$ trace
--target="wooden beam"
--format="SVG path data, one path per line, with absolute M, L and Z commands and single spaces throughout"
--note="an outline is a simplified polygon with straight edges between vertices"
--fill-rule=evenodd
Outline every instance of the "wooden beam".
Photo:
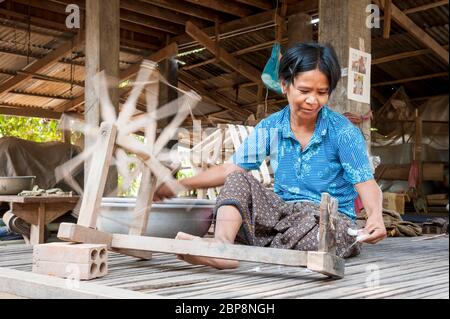
M 60 24 L 52 22 L 48 23 L 50 21 L 43 19 L 41 19 L 30 16 L 29 23 L 30 21 L 30 31 L 28 28 L 28 16 L 21 14 L 8 10 L 0 8 L 0 16 L 3 20 L 2 23 L 2 27 L 5 27 L 17 30 L 21 30 L 35 34 L 54 37 L 64 37 L 61 30 L 62 26 Z M 52 25 L 56 26 L 51 29 L 47 29 Z M 35 26 L 39 26 L 39 28 L 35 28 Z M 45 27 L 45 29 L 41 27 Z
M 250 9 L 245 7 L 240 6 L 236 6 L 236 5 L 228 1 L 212 0 L 186 0 L 186 1 L 191 3 L 209 8 L 226 13 L 234 15 L 240 17 L 245 17 L 250 15 L 254 12 Z M 189 8 L 186 9 L 189 10 Z
M 389 39 L 391 26 L 391 17 L 392 1 L 390 0 L 385 0 L 384 17 L 383 37 L 385 39 Z
M 303 13 L 297 13 L 299 14 L 292 15 L 288 17 L 288 48 L 289 48 L 298 43 L 312 42 L 313 38 L 313 27 L 311 23 L 311 16 L 307 14 Z
M 161 46 L 158 44 L 156 44 L 149 42 L 138 41 L 130 39 L 122 38 L 121 36 L 120 42 L 121 48 L 124 47 L 131 47 L 140 49 L 151 50 L 156 50 Z M 122 28 L 121 31 L 123 31 Z
M 120 16 L 121 20 L 122 20 L 137 24 L 172 34 L 179 34 L 183 32 L 183 28 L 177 24 L 173 24 L 163 20 L 156 19 L 146 16 L 142 14 L 138 14 L 127 10 L 121 9 Z
M 32 273 L 28 271 L 18 271 L 18 270 L 0 267 L 0 292 L 31 299 L 162 299 L 163 297 L 156 294 L 150 294 L 138 292 L 120 288 L 110 287 L 94 283 L 81 281 L 73 282 L 73 285 L 69 285 L 67 279 Z
M 110 102 L 115 112 L 118 113 L 119 109 L 119 78 L 120 70 L 119 66 L 120 48 L 120 0 L 90 0 L 86 2 L 86 15 L 85 19 L 86 31 L 86 36 L 85 59 L 86 63 L 85 72 L 85 88 L 84 92 L 85 102 L 84 116 L 86 124 L 96 128 L 101 125 L 101 119 L 100 96 L 97 91 L 97 76 L 101 71 L 109 80 L 109 84 L 107 89 Z M 111 196 L 112 192 L 117 189 L 118 174 L 116 167 L 113 166 L 105 173 L 106 183 L 101 186 L 101 196 Z M 88 149 L 97 143 L 97 137 L 86 135 L 84 142 L 85 149 Z M 87 159 L 84 163 L 84 171 L 90 173 L 91 160 L 93 167 L 97 164 L 91 159 Z M 84 174 L 85 186 L 84 196 L 91 196 L 87 182 L 88 174 Z M 80 219 L 84 212 L 80 210 Z
M 334 47 L 342 69 L 347 68 L 349 61 L 349 48 L 353 48 L 361 50 L 370 54 L 372 50 L 372 44 L 371 29 L 365 27 L 366 17 L 365 9 L 371 4 L 371 0 L 320 0 L 319 18 L 323 23 L 319 23 L 319 43 L 329 43 Z M 342 113 L 349 112 L 360 115 L 365 114 L 371 110 L 370 103 L 363 103 L 348 99 L 347 91 L 348 77 L 342 77 L 330 98 L 329 105 L 336 111 Z M 360 128 L 366 140 L 366 146 L 370 151 L 370 120 L 362 123 Z
M 200 256 L 206 256 L 215 258 L 234 259 L 245 261 L 280 264 L 294 266 L 306 266 L 307 262 L 307 252 L 301 251 L 261 247 L 250 247 L 243 245 L 236 245 L 202 241 L 190 241 L 152 237 L 143 237 L 117 234 L 113 234 L 112 247 L 132 249 L 144 249 L 156 252 L 162 252 L 178 254 L 186 254 Z
M 158 63 L 168 58 L 176 55 L 178 51 L 178 47 L 176 43 L 172 43 L 154 53 L 150 54 L 149 56 L 145 57 L 144 58 Z M 125 80 L 137 74 L 140 68 L 140 62 L 139 64 L 135 64 L 131 66 L 125 70 L 121 71 L 120 76 L 121 80 Z
M 177 43 L 172 43 L 167 46 L 156 52 L 144 58 L 144 59 L 148 59 L 155 62 L 160 62 L 165 59 L 169 57 L 174 56 L 177 52 Z M 55 111 L 64 112 L 79 105 L 83 103 L 85 98 L 84 94 L 81 95 L 70 101 L 62 104 L 55 107 Z M 137 74 L 140 68 L 140 63 L 137 63 L 120 72 L 120 79 L 125 80 L 130 78 Z
M 46 93 L 34 92 L 19 90 L 13 90 L 8 93 L 13 94 L 27 96 L 41 97 L 45 98 L 56 99 L 67 100 L 71 100 L 71 97 L 67 95 L 66 96 L 60 95 L 48 94 Z
M 149 35 L 157 38 L 160 40 L 165 39 L 166 34 L 162 31 L 154 28 L 146 27 L 141 24 L 136 24 L 135 22 L 127 20 L 122 17 L 120 19 L 120 28 L 131 31 Z M 86 7 L 85 6 L 85 0 L 49 0 L 57 6 L 49 6 L 51 11 L 65 14 L 65 7 L 69 4 L 75 4 L 79 6 L 81 10 L 85 11 Z M 156 20 L 150 19 L 153 21 L 149 21 L 149 25 Z M 36 0 L 38 3 L 40 1 Z M 142 19 L 139 20 L 142 21 Z
M 266 49 L 271 48 L 276 41 L 274 39 L 273 41 L 269 41 L 251 46 L 246 48 L 244 48 L 234 52 L 230 52 L 230 54 L 234 56 L 238 56 Z M 195 64 L 187 65 L 184 66 L 180 69 L 185 70 L 189 70 L 195 68 L 212 63 L 214 63 L 217 61 L 216 58 L 212 58 Z M 283 38 L 281 42 L 283 44 L 287 43 L 287 38 Z
M 78 106 L 83 103 L 84 103 L 85 97 L 83 92 L 82 94 L 75 98 L 69 101 L 55 107 L 54 110 L 58 112 L 65 112 L 70 109 Z
M 421 49 L 419 50 L 409 51 L 395 54 L 383 57 L 377 58 L 372 60 L 372 65 L 375 65 L 389 62 L 403 59 L 411 57 L 418 56 L 426 54 L 433 53 L 434 52 L 430 49 Z M 444 47 L 443 45 L 443 49 L 448 49 L 449 45 L 445 45 Z
M 261 0 L 235 0 L 240 3 L 241 3 L 261 9 L 266 10 L 274 9 L 272 4 L 271 1 Z
M 34 73 L 36 73 L 50 64 L 55 62 L 68 53 L 74 47 L 78 46 L 82 41 L 83 43 L 84 36 L 80 35 L 75 38 L 74 41 L 68 41 L 63 44 L 53 51 L 49 53 L 44 57 L 38 60 L 33 62 L 29 65 L 22 70 L 24 71 Z M 32 77 L 32 75 L 28 73 L 21 73 L 0 84 L 0 98 L 4 96 L 7 92 L 16 88 L 22 84 L 25 81 Z
M 442 46 L 423 30 L 418 26 L 404 13 L 393 4 L 391 4 L 392 18 L 401 26 L 410 33 L 420 42 L 431 49 L 438 57 L 448 65 L 449 63 L 449 52 L 441 47 Z M 380 7 L 384 8 L 384 0 L 374 0 Z
M 224 34 L 228 34 L 234 32 L 251 29 L 249 26 L 253 27 L 266 25 L 272 27 L 275 25 L 274 21 L 274 17 L 276 13 L 275 10 L 268 10 L 268 11 L 256 14 L 220 24 L 220 34 L 222 39 Z M 318 12 L 318 0 L 312 0 L 310 1 L 302 1 L 296 5 L 289 6 L 287 12 L 287 16 L 289 16 L 299 12 L 310 13 Z M 195 45 L 196 45 L 196 41 L 192 42 L 192 38 L 187 33 L 173 38 L 172 41 L 176 42 L 180 45 L 180 49 Z M 212 27 L 205 28 L 201 30 L 210 36 L 214 36 L 215 30 L 214 26 Z
M 288 16 L 301 12 L 309 14 L 314 14 L 318 12 L 319 10 L 319 0 L 309 0 L 307 1 L 295 1 L 291 4 L 288 3 L 287 13 L 287 17 Z
M 82 87 L 84 87 L 84 82 L 82 81 L 78 81 L 74 80 L 73 82 L 68 79 L 58 77 L 50 76 L 39 73 L 34 73 L 21 71 L 21 70 L 17 71 L 5 69 L 0 69 L 0 73 L 15 76 L 21 73 L 27 74 L 31 74 L 33 78 L 42 81 L 58 82 L 63 83 L 72 84 Z M 0 51 L 1 53 L 1 48 Z
M 195 79 L 191 76 L 185 72 L 179 72 L 179 80 L 185 84 L 188 87 L 194 90 L 212 103 L 220 106 L 236 114 L 244 120 L 253 113 L 247 110 L 242 108 L 242 106 L 234 102 L 229 100 L 218 93 L 214 93 L 208 90 L 201 86 L 195 84 Z
M 212 9 L 194 6 L 190 6 L 188 10 L 186 4 L 181 2 L 178 0 L 142 0 L 142 1 L 153 4 L 153 5 L 168 9 L 177 12 L 187 14 L 191 16 L 213 22 L 219 17 L 219 21 L 221 21 L 220 17 L 217 12 Z
M 51 119 L 55 119 L 59 120 L 62 114 L 57 112 L 52 111 L 36 106 L 22 106 L 12 105 L 4 102 L 0 102 L 0 114 L 7 115 L 25 117 L 35 117 Z
M 235 84 L 231 86 L 221 86 L 221 87 L 216 89 L 217 92 L 221 92 L 226 91 L 240 89 L 250 87 L 259 86 L 260 84 L 252 82 L 244 82 L 246 83 Z
M 224 34 L 230 33 L 242 29 L 247 29 L 251 26 L 266 25 L 273 25 L 273 18 L 276 10 L 272 10 L 240 19 L 220 24 L 220 34 L 221 38 Z M 185 34 L 172 38 L 171 41 L 176 42 L 182 47 L 188 47 L 197 44 L 197 41 L 192 41 L 192 36 L 191 38 L 188 34 Z M 215 28 L 214 26 L 205 28 L 202 31 L 210 37 L 215 37 Z
M 129 22 L 129 21 L 122 20 L 121 19 L 120 24 L 121 29 L 122 29 L 145 35 L 152 37 L 147 40 L 150 42 L 154 42 L 153 38 L 157 39 L 159 41 L 163 40 L 166 36 L 164 32 L 146 27 L 141 25 Z
M 152 4 L 139 1 L 131 0 L 121 0 L 120 6 L 124 9 L 137 13 L 167 21 L 178 24 L 184 25 L 189 20 L 201 26 L 205 26 L 205 21 L 200 19 L 194 18 L 190 16 L 172 11 L 167 9 L 156 6 Z M 185 10 L 184 14 L 185 13 L 189 10 Z
M 43 27 L 49 29 L 54 31 L 52 32 L 71 32 L 65 25 L 51 21 L 47 19 L 39 18 L 41 17 L 30 16 L 29 21 L 27 15 L 9 10 L 0 8 L 0 14 L 12 20 L 17 21 L 21 21 L 22 23 L 26 23 L 30 22 L 30 25 L 34 25 L 39 27 Z
M 36 26 L 40 27 L 33 32 L 34 28 L 31 29 L 32 33 L 37 33 L 60 38 L 67 40 L 67 36 L 63 34 L 74 31 L 69 30 L 64 23 L 45 20 L 31 16 L 30 23 L 32 26 Z M 161 39 L 164 39 L 166 35 L 164 32 L 157 30 L 148 28 L 141 25 L 135 24 L 122 20 L 120 24 L 121 31 L 127 31 L 138 33 L 149 36 L 146 40 L 145 43 L 141 42 L 143 46 L 147 47 L 151 45 L 159 45 Z M 20 20 L 24 23 L 28 23 L 26 15 L 16 13 L 8 10 L 0 9 L 0 14 L 4 14 L 6 16 L 10 16 Z M 121 38 L 125 43 L 134 40 L 129 35 L 129 33 L 122 33 Z M 42 28 L 46 28 L 50 32 L 41 32 Z M 55 11 L 61 14 L 63 13 L 56 10 Z M 26 27 L 22 30 L 28 31 Z M 84 3 L 83 7 L 79 7 L 84 9 Z M 20 28 L 18 25 L 16 28 Z M 15 27 L 7 26 L 13 28 Z
M 439 97 L 446 97 L 449 95 L 447 94 L 440 94 L 442 95 L 437 95 L 425 96 L 410 98 L 410 101 L 413 102 L 419 101 L 426 100 Z
M 389 85 L 393 85 L 403 83 L 428 79 L 432 78 L 441 77 L 448 77 L 449 73 L 447 72 L 441 72 L 437 73 L 421 76 L 407 78 L 396 80 L 388 81 L 372 84 L 372 87 L 377 87 Z
M 207 49 L 218 57 L 218 59 L 239 73 L 256 83 L 260 83 L 261 81 L 260 75 L 261 71 L 248 64 L 243 61 L 239 60 L 229 53 L 220 47 L 216 46 L 215 42 L 210 39 L 207 34 L 202 31 L 196 26 L 189 21 L 186 25 L 186 33 L 190 35 L 200 43 L 206 47 Z
M 402 12 L 405 14 L 410 14 L 422 11 L 424 11 L 437 7 L 447 5 L 449 4 L 449 0 L 442 0 L 444 1 L 439 1 L 432 3 L 419 6 L 413 8 L 407 9 Z
M 117 128 L 109 123 L 103 122 L 100 127 L 98 150 L 94 154 L 89 164 L 89 170 L 85 170 L 87 173 L 85 184 L 84 194 L 82 200 L 77 224 L 86 227 L 96 229 L 97 215 L 100 207 L 106 183 L 109 167 L 111 161 L 117 134 Z

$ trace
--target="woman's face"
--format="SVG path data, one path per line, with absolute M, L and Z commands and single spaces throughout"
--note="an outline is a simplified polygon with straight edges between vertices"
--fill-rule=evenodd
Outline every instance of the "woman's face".
M 294 83 L 288 86 L 283 80 L 282 83 L 282 88 L 287 97 L 290 106 L 291 114 L 305 120 L 315 120 L 319 111 L 328 102 L 329 94 L 329 80 L 320 70 L 317 69 L 297 74 L 294 80 Z

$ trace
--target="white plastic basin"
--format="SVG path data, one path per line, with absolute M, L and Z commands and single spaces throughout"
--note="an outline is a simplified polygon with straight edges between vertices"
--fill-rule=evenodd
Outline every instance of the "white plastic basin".
M 206 234 L 211 225 L 215 200 L 210 200 L 183 198 L 175 198 L 159 203 L 153 203 L 146 231 L 144 235 L 148 236 L 170 238 L 174 238 L 179 231 L 202 237 Z M 97 222 L 97 226 L 100 231 L 123 234 L 128 234 L 130 226 L 132 222 L 136 198 L 124 198 L 112 197 L 102 199 L 101 207 Z

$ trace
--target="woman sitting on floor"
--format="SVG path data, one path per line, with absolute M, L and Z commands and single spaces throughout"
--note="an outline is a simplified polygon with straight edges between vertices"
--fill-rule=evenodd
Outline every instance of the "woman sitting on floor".
M 387 236 L 382 217 L 382 193 L 374 178 L 367 154 L 365 141 L 360 130 L 342 115 L 330 109 L 327 103 L 341 76 L 340 66 L 334 49 L 327 45 L 311 43 L 297 45 L 289 49 L 280 61 L 279 75 L 284 93 L 289 103 L 283 110 L 269 116 L 260 122 L 232 157 L 232 162 L 216 166 L 204 171 L 193 177 L 181 180 L 181 184 L 189 190 L 223 186 L 217 200 L 215 211 L 216 222 L 214 240 L 229 243 L 239 243 L 256 246 L 311 251 L 318 249 L 318 221 L 321 193 L 326 192 L 339 201 L 339 218 L 336 222 L 336 255 L 343 257 L 358 255 L 361 249 L 358 244 L 348 249 L 356 238 L 347 234 L 348 228 L 356 228 L 355 219 L 354 200 L 359 194 L 368 216 L 365 230 L 368 235 L 363 242 L 374 244 Z M 268 155 L 274 172 L 274 191 L 267 189 L 246 171 L 258 169 Z M 184 255 L 178 257 L 192 264 L 208 265 L 221 269 L 238 267 L 238 261 Z M 156 201 L 175 196 L 167 185 L 162 185 L 153 197 Z M 189 240 L 200 238 L 179 232 L 177 238 Z

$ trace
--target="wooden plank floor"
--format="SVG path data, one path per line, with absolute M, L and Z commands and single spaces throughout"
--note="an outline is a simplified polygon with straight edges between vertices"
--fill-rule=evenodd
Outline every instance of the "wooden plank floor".
M 273 298 L 449 298 L 449 242 L 448 237 L 426 240 L 422 237 L 415 238 L 389 238 L 376 245 L 365 245 L 360 256 L 347 260 L 345 278 L 338 280 L 331 280 L 319 274 L 301 268 L 243 262 L 238 269 L 221 271 L 201 266 L 192 266 L 180 261 L 173 255 L 157 253 L 151 261 L 139 261 L 133 258 L 110 252 L 109 263 L 109 272 L 107 276 L 89 282 L 147 293 L 153 293 L 172 298 L 254 298 L 258 299 Z M 32 257 L 32 248 L 24 245 L 0 246 L 0 266 L 25 271 L 31 271 Z

